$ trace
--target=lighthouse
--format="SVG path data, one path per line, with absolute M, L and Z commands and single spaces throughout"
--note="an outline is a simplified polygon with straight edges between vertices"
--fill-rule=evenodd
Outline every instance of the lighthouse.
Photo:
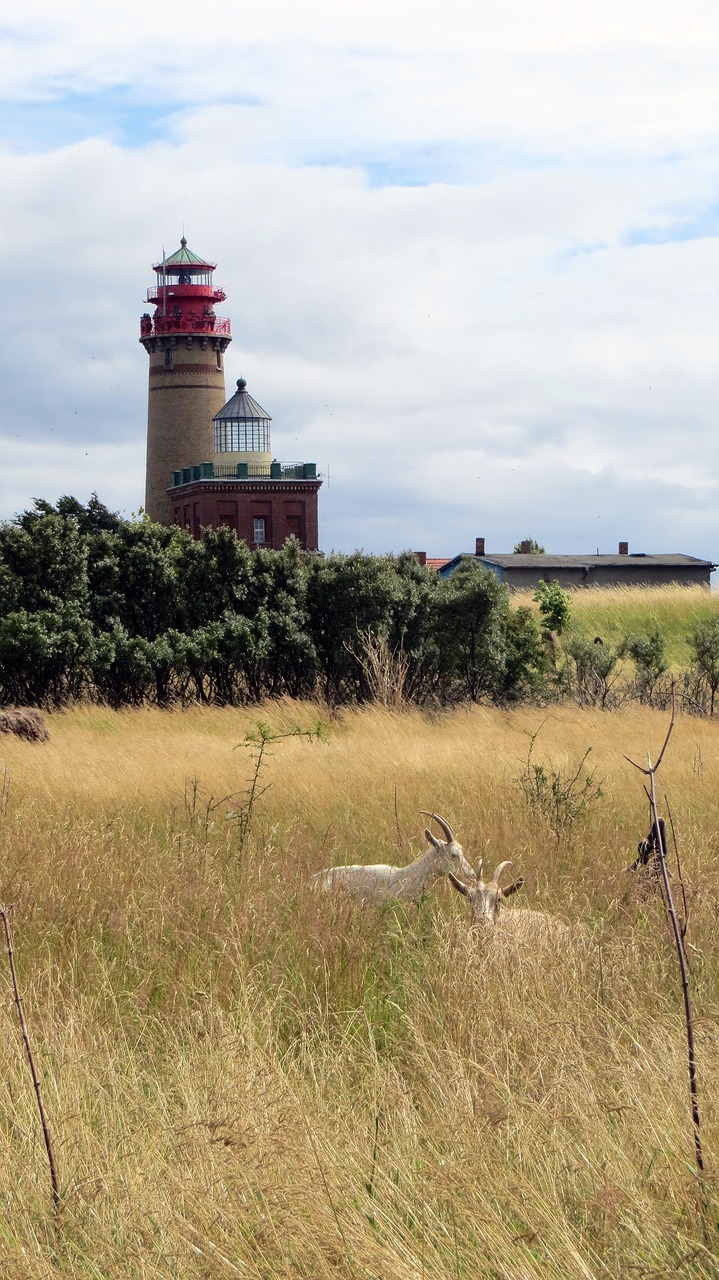
M 224 354 L 231 340 L 230 321 L 215 315 L 215 304 L 225 301 L 225 292 L 212 283 L 216 265 L 190 251 L 183 235 L 179 250 L 153 266 L 158 282 L 147 292 L 147 302 L 154 307 L 154 314 L 145 313 L 140 320 L 140 341 L 149 355 L 149 378 L 145 509 L 153 520 L 166 524 L 172 523 L 172 506 L 167 492 L 172 472 L 212 457 L 214 450 L 213 417 L 225 404 Z
M 228 526 L 253 549 L 280 549 L 289 538 L 309 550 L 318 550 L 318 493 L 322 482 L 314 462 L 278 462 L 270 446 L 270 414 L 251 396 L 246 379 L 239 378 L 229 402 L 225 396 L 224 354 L 231 340 L 230 321 L 215 315 L 215 304 L 225 301 L 225 292 L 212 283 L 216 265 L 190 251 L 183 235 L 179 250 L 153 266 L 158 283 L 148 290 L 147 301 L 155 310 L 140 317 L 140 341 L 149 355 L 146 493 L 145 508 L 150 518 L 161 523 L 181 525 L 199 538 L 203 528 Z

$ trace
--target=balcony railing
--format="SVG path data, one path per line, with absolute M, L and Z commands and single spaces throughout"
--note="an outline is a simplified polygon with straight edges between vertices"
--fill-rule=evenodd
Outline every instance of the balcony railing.
M 213 286 L 211 281 L 202 282 L 194 280 L 183 284 L 168 281 L 166 285 L 153 286 L 147 289 L 147 301 L 154 303 L 161 300 L 171 305 L 176 297 L 191 299 L 198 297 L 205 300 L 211 299 L 215 302 L 222 302 L 227 297 L 223 289 Z
M 182 316 L 167 315 L 143 316 L 140 322 L 140 338 L 152 337 L 161 335 L 202 333 L 221 336 L 231 336 L 231 321 L 225 318 L 190 313 Z
M 175 487 L 203 480 L 219 479 L 229 481 L 244 481 L 261 479 L 286 481 L 297 480 L 318 480 L 316 463 L 284 462 L 273 461 L 269 463 L 257 463 L 239 462 L 233 465 L 207 462 L 172 472 L 170 487 Z

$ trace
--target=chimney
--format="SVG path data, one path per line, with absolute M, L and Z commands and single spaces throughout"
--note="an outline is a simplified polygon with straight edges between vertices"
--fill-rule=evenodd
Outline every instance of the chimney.
M 475 541 L 475 556 L 485 556 L 485 537 L 477 537 Z
M 521 554 L 531 554 L 531 540 L 522 540 L 520 543 L 520 547 L 519 549 Z
M 629 549 L 628 542 L 624 541 L 620 541 L 618 544 L 618 554 L 626 556 L 629 554 Z
M 418 562 L 420 566 L 426 566 L 427 557 L 427 553 L 424 551 L 416 551 L 414 553 Z

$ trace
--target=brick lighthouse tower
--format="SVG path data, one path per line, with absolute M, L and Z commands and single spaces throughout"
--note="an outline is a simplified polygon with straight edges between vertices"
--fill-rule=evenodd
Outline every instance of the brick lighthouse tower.
M 167 491 L 172 472 L 213 456 L 214 448 L 213 417 L 225 404 L 224 353 L 231 340 L 230 321 L 215 316 L 214 305 L 225 300 L 225 292 L 213 285 L 214 265 L 190 251 L 183 235 L 178 251 L 154 265 L 158 285 L 148 290 L 147 301 L 155 307 L 154 315 L 142 315 L 139 338 L 149 355 L 149 380 L 145 509 L 153 520 L 170 525 L 173 521 L 172 505 Z
M 225 293 L 211 283 L 215 265 L 191 252 L 183 236 L 179 250 L 153 266 L 159 283 L 148 291 L 147 301 L 155 307 L 155 315 L 143 314 L 140 324 L 140 341 L 149 354 L 149 381 L 145 510 L 152 519 L 166 525 L 177 524 L 199 537 L 203 528 L 229 527 L 252 548 L 281 548 L 287 539 L 296 540 L 304 549 L 318 550 L 318 492 L 322 483 L 314 462 L 279 462 L 272 454 L 270 443 L 270 415 L 249 395 L 245 378 L 238 379 L 236 392 L 225 404 L 224 353 L 231 341 L 230 322 L 215 315 L 214 304 L 225 300 Z

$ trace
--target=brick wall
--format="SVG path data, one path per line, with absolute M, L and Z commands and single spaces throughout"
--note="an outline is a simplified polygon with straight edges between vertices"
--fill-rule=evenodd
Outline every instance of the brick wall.
M 304 548 L 318 550 L 318 493 L 321 481 L 260 481 L 225 485 L 217 481 L 194 482 L 171 492 L 170 502 L 173 522 L 190 529 L 197 538 L 201 528 L 228 525 L 251 547 L 262 545 L 276 549 L 281 549 L 288 537 L 295 536 Z M 255 522 L 258 518 L 265 521 L 265 541 L 261 545 L 254 542 Z

